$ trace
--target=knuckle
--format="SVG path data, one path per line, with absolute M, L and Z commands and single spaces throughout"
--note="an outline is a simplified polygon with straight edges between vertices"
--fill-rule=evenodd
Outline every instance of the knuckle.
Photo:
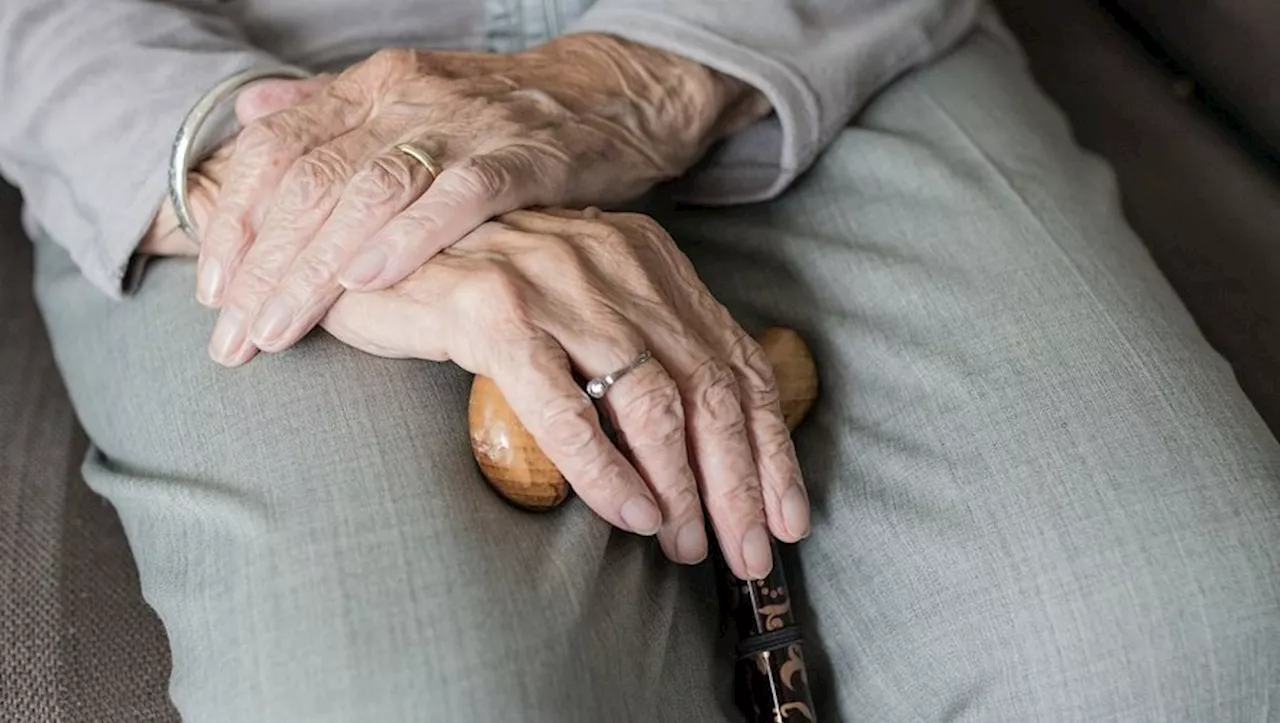
M 227 203 L 215 217 L 210 227 L 202 252 L 215 256 L 228 256 L 249 243 L 253 237 L 254 229 L 249 217 L 251 211 L 247 208 L 229 208 Z
M 272 254 L 269 258 L 263 259 L 261 263 L 249 264 L 243 268 L 242 273 L 244 278 L 243 287 L 248 290 L 259 291 L 270 289 L 275 285 L 279 278 L 278 270 L 281 265 L 278 261 L 276 255 Z
M 497 265 L 491 265 L 469 272 L 467 288 L 471 298 L 466 301 L 488 315 L 511 319 L 527 319 L 528 311 L 521 285 L 514 275 Z
M 491 202 L 501 198 L 511 186 L 511 172 L 500 163 L 484 156 L 476 156 L 470 158 L 457 168 L 459 191 L 462 195 Z
M 259 157 L 274 150 L 281 140 L 279 120 L 272 116 L 268 116 L 252 123 L 245 127 L 238 136 L 236 143 L 237 152 L 253 157 Z
M 707 501 L 731 514 L 746 517 L 759 517 L 763 511 L 764 503 L 763 493 L 758 481 L 754 478 L 739 480 L 713 493 Z
M 609 248 L 620 248 L 630 246 L 630 240 L 624 230 L 614 224 L 598 219 L 587 219 L 582 222 L 587 235 L 595 242 Z
M 661 383 L 652 385 L 640 391 L 626 402 L 621 411 L 624 417 L 632 421 L 627 430 L 628 443 L 633 447 L 665 447 L 682 443 L 684 436 L 684 413 L 679 391 L 673 383 Z
M 334 188 L 340 184 L 345 175 L 346 161 L 335 153 L 326 149 L 318 148 L 298 160 L 288 174 L 288 178 L 281 188 L 279 204 L 288 209 L 310 209 Z
M 624 212 L 620 213 L 611 213 L 601 217 L 608 220 L 615 228 L 627 228 L 644 234 L 665 237 L 667 232 L 656 219 L 645 214 L 632 212 Z
M 310 295 L 311 291 L 325 288 L 336 285 L 336 276 L 339 264 L 327 253 L 308 254 L 300 260 L 297 266 L 291 273 L 290 285 L 297 294 L 304 298 Z
M 364 64 L 367 70 L 377 75 L 384 75 L 393 76 L 412 71 L 417 68 L 419 60 L 419 52 L 414 50 L 405 48 L 386 48 L 376 52 L 367 59 Z
M 729 367 L 715 360 L 708 360 L 700 365 L 693 374 L 693 384 L 695 391 L 695 402 L 704 415 L 706 428 L 710 431 L 717 433 L 740 433 L 745 427 L 745 420 L 741 404 L 736 376 Z
M 228 295 L 226 306 L 235 308 L 246 309 L 252 308 L 270 292 L 276 285 L 277 278 L 271 269 L 257 264 L 250 264 L 242 267 L 237 273 L 234 280 L 234 287 Z
M 757 455 L 761 463 L 773 473 L 774 488 L 779 491 L 800 480 L 800 472 L 793 442 L 784 425 L 779 425 L 761 434 L 757 446 Z
M 290 112 L 286 111 L 266 116 L 251 123 L 242 130 L 236 141 L 236 155 L 255 159 L 269 167 L 282 162 L 284 157 L 296 150 L 300 142 L 299 132 Z
M 757 409 L 772 408 L 780 403 L 780 396 L 773 367 L 759 344 L 742 330 L 738 330 L 730 348 L 730 357 L 738 368 L 743 383 L 750 397 L 750 404 Z
M 627 244 L 641 244 L 652 246 L 675 248 L 675 244 L 668 233 L 658 221 L 647 215 L 631 212 L 603 214 L 595 221 L 610 229 L 610 237 Z
M 596 439 L 595 428 L 595 411 L 593 406 L 584 400 L 573 398 L 557 398 L 557 400 L 544 406 L 541 412 L 539 421 L 543 437 L 547 444 L 567 455 L 583 455 L 590 452 Z M 583 461 L 590 465 L 592 460 L 587 459 Z
M 537 244 L 538 252 L 551 264 L 561 267 L 577 267 L 582 265 L 582 258 L 575 244 L 566 238 L 556 234 L 534 234 L 533 238 Z
M 529 234 L 524 237 L 534 245 L 535 252 L 526 259 L 531 266 L 530 273 L 540 278 L 555 278 L 564 288 L 582 290 L 588 285 L 585 261 L 579 248 L 567 238 L 555 234 Z
M 404 163 L 389 157 L 380 157 L 375 159 L 360 173 L 354 178 L 348 191 L 354 200 L 364 207 L 382 206 L 396 203 L 409 196 L 414 185 L 411 169 Z
M 681 484 L 663 488 L 662 494 L 672 510 L 676 511 L 678 517 L 682 510 L 695 513 L 700 512 L 702 505 L 702 499 L 695 484 Z

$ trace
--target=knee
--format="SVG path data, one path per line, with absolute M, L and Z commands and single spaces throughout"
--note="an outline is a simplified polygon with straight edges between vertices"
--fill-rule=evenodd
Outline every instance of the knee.
M 1232 535 L 1203 525 L 1195 530 L 1182 530 L 1163 539 L 1153 536 L 1127 552 L 1118 546 L 1114 558 L 1073 565 L 1067 577 L 1043 576 L 1022 589 L 1021 603 L 1008 610 L 1006 633 L 1023 636 L 1016 643 L 993 641 L 993 649 L 1006 652 L 1001 667 L 1003 681 L 993 687 L 992 704 L 1019 712 L 1010 719 L 1025 720 L 1059 718 L 1065 710 L 1077 712 L 1079 717 L 1096 720 L 1252 720 L 1264 718 L 1280 672 L 1280 607 L 1275 603 L 1280 586 L 1280 569 L 1254 548 L 1224 544 Z
M 1012 518 L 1002 514 L 966 533 L 954 518 L 917 540 L 908 530 L 885 552 L 884 566 L 860 587 L 863 602 L 848 602 L 849 582 L 811 574 L 804 576 L 820 611 L 815 624 L 834 661 L 835 688 L 844 711 L 873 717 L 972 720 L 1255 720 L 1265 718 L 1280 672 L 1280 561 L 1266 551 L 1280 548 L 1280 488 L 1274 478 L 1263 474 L 1207 482 L 1199 495 L 1142 494 L 1137 506 L 1124 507 L 1118 502 L 1094 509 L 1065 501 L 1054 509 Z M 876 553 L 872 545 L 861 545 L 861 560 Z M 850 603 L 863 612 L 846 615 Z
M 1249 590 L 1166 589 L 1144 594 L 1118 586 L 1108 600 L 1095 601 L 1115 605 L 1110 611 L 1065 604 L 1049 613 L 1056 626 L 1021 647 L 1025 668 L 1011 670 L 1010 682 L 1002 690 L 1018 720 L 1047 719 L 1075 710 L 1083 718 L 1097 720 L 1157 719 L 1174 721 L 1253 720 L 1265 718 L 1280 668 L 1280 611 Z

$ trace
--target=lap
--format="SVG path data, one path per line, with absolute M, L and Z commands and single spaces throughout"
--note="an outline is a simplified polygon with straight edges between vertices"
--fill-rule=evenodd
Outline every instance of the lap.
M 1280 543 L 1280 451 L 1123 221 L 1106 167 L 1081 152 L 1008 49 L 981 33 L 947 58 L 896 83 L 836 142 L 797 187 L 772 204 L 717 210 L 655 208 L 715 292 L 748 327 L 787 323 L 804 333 L 818 355 L 823 398 L 797 439 L 815 507 L 814 535 L 799 548 L 797 569 L 822 654 L 825 708 L 851 718 L 1036 718 L 1076 710 L 1084 717 L 1215 719 L 1239 715 L 1277 679 L 1277 561 L 1267 553 Z M 412 719 L 448 709 L 477 719 L 580 712 L 584 719 L 715 719 L 724 713 L 703 690 L 725 683 L 712 649 L 715 623 L 697 576 L 662 563 L 654 545 L 609 531 L 579 504 L 543 518 L 511 510 L 484 489 L 470 460 L 464 423 L 468 378 L 447 365 L 373 359 L 315 333 L 295 350 L 227 372 L 202 352 L 213 318 L 192 301 L 192 265 L 170 260 L 150 267 L 136 298 L 109 305 L 47 244 L 41 248 L 40 297 L 68 386 L 96 450 L 85 474 L 119 509 L 139 561 L 145 593 L 166 624 L 174 649 L 174 698 L 194 721 L 240 706 L 238 718 Z M 677 701 L 652 690 L 677 685 Z
M 193 301 L 194 263 L 170 259 L 150 265 L 137 296 L 118 305 L 104 302 L 60 250 L 45 241 L 38 252 L 38 291 L 65 379 L 94 448 L 84 468 L 88 483 L 116 506 L 135 554 L 145 596 L 165 624 L 173 651 L 172 695 L 185 720 L 428 721 L 445 714 L 464 720 L 562 720 L 721 719 L 721 705 L 708 691 L 728 688 L 712 667 L 715 623 L 703 579 L 661 561 L 660 550 L 631 535 L 616 533 L 577 502 L 545 517 L 517 511 L 494 495 L 480 478 L 469 448 L 465 415 L 470 377 L 452 365 L 374 358 L 316 333 L 290 352 L 259 358 L 241 370 L 223 370 L 203 352 L 214 316 Z M 668 701 L 657 683 L 670 680 L 697 686 L 701 694 Z
M 792 324 L 815 343 L 823 396 L 797 442 L 815 506 L 814 532 L 798 556 L 814 625 L 824 642 L 833 694 L 845 712 L 878 711 L 872 718 L 934 720 L 950 713 L 976 719 L 1092 718 L 1218 720 L 1260 716 L 1280 667 L 1279 574 L 1280 448 L 1123 220 L 1109 169 L 1077 147 L 1060 115 L 1040 96 L 1012 50 L 981 34 L 946 59 L 897 83 L 842 135 L 794 190 L 776 203 L 707 213 L 663 215 L 719 298 L 753 324 Z

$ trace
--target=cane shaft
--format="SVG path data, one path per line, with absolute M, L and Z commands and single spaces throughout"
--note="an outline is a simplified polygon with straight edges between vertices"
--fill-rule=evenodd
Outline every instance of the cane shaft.
M 725 572 L 723 578 L 731 590 L 730 599 L 739 639 L 736 667 L 736 694 L 738 706 L 748 723 L 815 723 L 816 719 L 805 660 L 804 642 L 795 619 L 792 599 L 778 547 L 773 545 L 774 566 L 771 574 L 762 580 L 742 581 Z

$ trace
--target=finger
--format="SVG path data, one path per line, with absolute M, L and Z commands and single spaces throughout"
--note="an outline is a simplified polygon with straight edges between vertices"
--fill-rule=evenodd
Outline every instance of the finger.
M 416 272 L 414 280 L 417 290 L 410 294 L 393 291 L 364 294 L 344 294 L 326 313 L 320 324 L 339 341 L 367 353 L 388 358 L 410 358 L 444 362 L 452 359 L 451 349 L 456 349 L 455 334 L 472 332 L 472 327 L 459 323 L 447 302 L 463 276 L 435 265 L 428 265 Z M 462 366 L 476 372 L 479 367 L 464 358 Z
M 256 82 L 244 88 L 237 96 L 235 104 L 236 117 L 241 126 L 246 126 L 263 117 L 293 106 L 311 97 L 334 80 L 331 75 L 322 75 L 311 78 L 301 79 L 269 78 Z
M 543 451 L 587 505 L 604 519 L 617 527 L 642 535 L 654 535 L 662 528 L 662 515 L 651 492 L 640 475 L 604 433 L 592 401 L 574 381 L 569 360 L 562 348 L 548 336 L 535 341 L 532 346 L 519 345 L 494 366 L 491 376 L 514 411 Z
M 721 355 L 728 360 L 736 376 L 746 420 L 747 435 L 752 447 L 760 480 L 769 527 L 776 537 L 787 542 L 797 542 L 807 537 L 810 531 L 810 506 L 793 442 L 782 412 L 778 388 L 772 367 L 759 344 L 731 319 L 726 311 L 722 314 L 726 329 L 721 335 Z
M 228 287 L 210 345 L 210 354 L 214 360 L 227 365 L 237 365 L 252 344 L 249 332 L 263 306 L 296 258 L 329 216 L 346 186 L 364 160 L 375 154 L 386 145 L 374 129 L 360 129 L 317 147 L 294 162 L 280 182 L 259 232 L 245 253 Z M 339 288 L 335 285 L 317 290 L 317 297 L 299 303 L 328 306 L 336 298 Z M 273 316 L 262 321 L 282 331 L 292 317 L 280 318 L 294 310 L 282 307 L 267 309 Z M 344 247 L 317 249 L 317 255 L 329 257 L 334 265 L 342 262 Z
M 216 213 L 203 238 L 197 272 L 197 299 L 209 306 L 220 306 L 239 263 L 267 209 L 278 185 L 295 161 L 323 142 L 340 136 L 358 126 L 367 114 L 366 104 L 357 100 L 360 96 L 344 90 L 340 78 L 302 103 L 259 119 L 244 129 L 237 138 L 224 183 L 219 193 Z
M 626 373 L 605 393 L 602 401 L 633 464 L 657 499 L 663 520 L 659 541 L 668 557 L 677 563 L 694 564 L 706 558 L 708 544 L 699 496 L 686 444 L 684 411 L 679 389 L 662 365 L 660 354 Z M 648 346 L 632 324 L 613 313 L 605 312 L 572 329 L 559 329 L 555 334 L 577 368 L 590 379 L 615 372 L 629 365 Z
M 482 223 L 497 215 L 526 204 L 526 196 L 519 189 L 532 172 L 529 157 L 519 150 L 512 149 L 481 156 L 472 156 L 454 166 L 447 166 L 421 197 L 388 223 L 362 247 L 340 273 L 340 281 L 344 287 L 353 290 L 378 290 L 394 284 L 420 266 L 441 250 L 451 245 Z
M 694 330 L 685 328 L 681 335 L 664 345 L 664 357 L 668 370 L 679 386 L 684 400 L 688 444 L 701 484 L 701 496 L 728 566 L 740 579 L 762 579 L 772 570 L 771 539 L 767 528 L 759 474 L 747 432 L 746 419 L 736 377 L 731 367 L 708 347 Z
M 318 228 L 285 224 L 277 235 L 266 227 L 255 243 L 254 251 L 260 245 L 291 247 L 298 249 L 289 267 L 266 298 L 250 326 L 250 338 L 261 350 L 277 351 L 293 344 L 311 329 L 343 290 L 337 281 L 339 270 L 361 244 L 423 193 L 433 181 L 430 171 L 408 155 L 392 148 L 373 155 L 344 185 L 332 210 Z M 269 249 L 266 258 L 278 258 Z

